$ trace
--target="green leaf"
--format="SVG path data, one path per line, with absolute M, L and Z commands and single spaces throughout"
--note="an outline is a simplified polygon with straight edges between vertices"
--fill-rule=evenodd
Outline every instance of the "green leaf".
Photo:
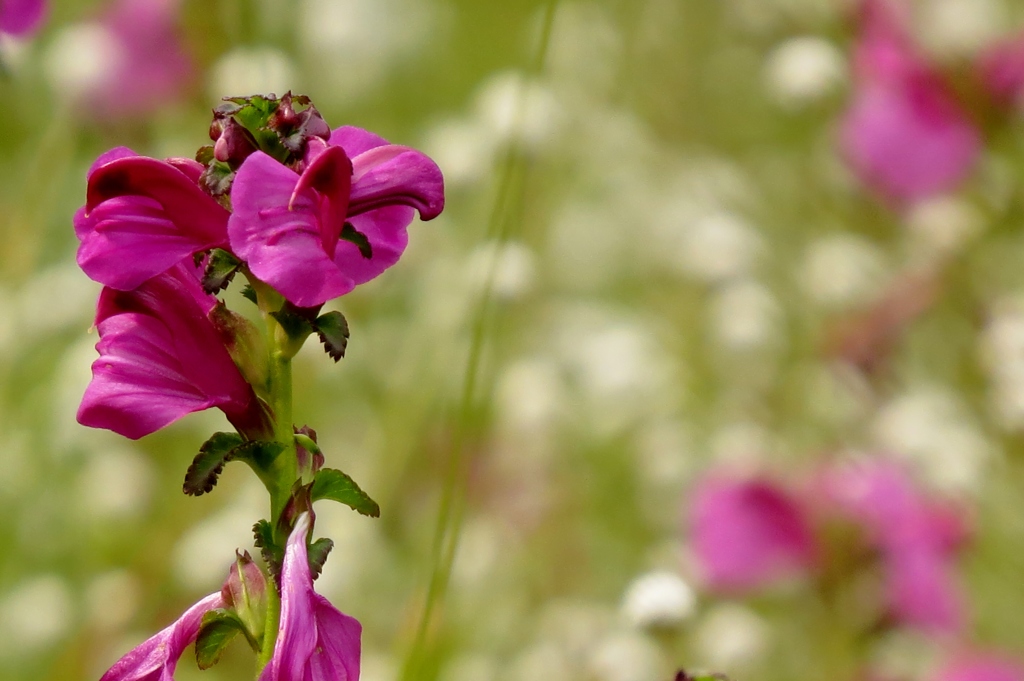
M 268 468 L 285 447 L 280 443 L 272 441 L 247 441 L 237 446 L 231 454 L 232 459 L 243 460 L 255 468 L 264 469 Z
M 234 177 L 234 173 L 228 164 L 214 160 L 206 168 L 201 175 L 199 182 L 200 186 L 214 197 L 219 197 L 228 193 L 232 184 Z
M 206 670 L 215 665 L 219 660 L 225 648 L 234 638 L 240 632 L 248 636 L 244 626 L 239 618 L 231 611 L 224 609 L 216 609 L 205 613 L 195 644 L 195 648 L 197 663 L 201 670 Z
M 293 342 L 297 342 L 305 339 L 309 334 L 313 332 L 313 326 L 309 319 L 308 319 L 287 309 L 283 309 L 270 314 L 279 324 Z
M 316 579 L 320 574 L 328 556 L 334 545 L 334 542 L 328 538 L 321 538 L 311 543 L 308 548 L 308 560 L 312 578 Z
M 240 435 L 233 433 L 217 432 L 203 444 L 186 473 L 183 488 L 184 493 L 189 495 L 198 496 L 209 492 L 213 489 L 224 466 L 232 457 L 233 452 L 243 441 Z
M 351 223 L 346 222 L 343 227 L 340 237 L 341 240 L 347 241 L 356 245 L 364 259 L 369 259 L 373 257 L 372 245 L 366 235 L 358 231 Z
M 255 546 L 260 549 L 260 553 L 275 579 L 279 580 L 284 556 L 284 548 L 276 544 L 272 525 L 266 520 L 261 520 L 253 525 L 254 542 Z
M 250 284 L 246 284 L 241 291 L 241 295 L 250 301 L 254 304 L 258 304 L 258 298 L 255 290 Z
M 312 484 L 311 497 L 312 501 L 323 499 L 330 499 L 347 505 L 361 514 L 372 517 L 380 517 L 380 506 L 371 498 L 346 474 L 338 470 L 326 468 L 317 473 Z
M 349 328 L 346 318 L 339 311 L 332 311 L 318 317 L 315 321 L 314 326 L 320 340 L 329 356 L 336 362 L 344 357 L 349 337 Z
M 212 295 L 226 288 L 242 263 L 236 257 L 222 249 L 216 248 L 211 251 L 209 260 L 202 279 L 202 285 L 205 292 Z

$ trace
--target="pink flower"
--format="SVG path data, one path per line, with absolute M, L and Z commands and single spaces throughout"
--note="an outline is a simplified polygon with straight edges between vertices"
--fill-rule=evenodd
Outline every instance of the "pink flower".
M 226 247 L 228 212 L 197 185 L 203 167 L 199 163 L 186 159 L 170 159 L 163 161 L 136 155 L 128 148 L 118 147 L 100 156 L 90 169 L 86 204 L 74 217 L 75 232 L 81 243 L 77 256 L 78 264 L 90 278 L 115 289 L 130 290 L 194 254 L 215 247 Z
M 988 93 L 999 102 L 1005 104 L 1016 104 L 1024 92 L 1024 33 L 1011 39 L 995 44 L 982 55 L 978 63 L 978 68 L 980 79 Z
M 820 482 L 825 498 L 833 510 L 853 520 L 863 528 L 870 543 L 879 553 L 884 575 L 887 607 L 895 620 L 903 624 L 934 632 L 954 632 L 961 629 L 964 621 L 964 600 L 957 583 L 953 562 L 954 551 L 967 535 L 966 526 L 946 508 L 930 502 L 921 495 L 903 469 L 893 462 L 874 461 L 836 467 L 826 472 Z
M 192 643 L 197 637 L 203 617 L 208 611 L 223 607 L 224 603 L 219 591 L 204 598 L 192 606 L 175 622 L 135 648 L 119 660 L 101 677 L 100 681 L 173 681 L 175 668 L 179 659 L 188 645 Z
M 751 591 L 806 570 L 815 562 L 817 549 L 808 518 L 800 504 L 784 490 L 772 482 L 764 479 L 745 479 L 721 475 L 714 475 L 702 481 L 696 489 L 689 511 L 689 520 L 693 550 L 698 563 L 709 586 L 714 589 L 728 591 Z
M 988 652 L 974 652 L 956 657 L 937 674 L 934 681 L 1024 681 L 1024 665 L 1018 660 L 1000 653 Z
M 862 29 L 855 52 L 855 84 L 854 99 L 841 124 L 841 145 L 850 164 L 864 182 L 887 197 L 900 201 L 914 201 L 955 188 L 972 169 L 980 151 L 979 134 L 969 117 L 945 84 L 918 53 L 895 16 L 894 9 L 884 0 L 864 0 Z
M 18 36 L 23 36 L 34 32 L 41 26 L 48 12 L 48 3 L 44 0 L 1 0 L 0 5 L 0 33 Z
M 416 208 L 424 221 L 438 216 L 444 205 L 443 178 L 435 163 L 419 151 L 391 144 L 367 131 L 348 126 L 335 130 L 326 149 L 312 143 L 307 165 L 300 175 L 261 152 L 252 153 L 240 166 L 231 189 L 233 213 L 227 226 L 232 250 L 247 263 L 254 274 L 299 307 L 312 307 L 351 291 L 354 287 L 372 279 L 397 262 L 408 242 L 407 229 Z
M 194 68 L 191 58 L 184 52 L 177 26 L 180 0 L 115 0 L 100 21 L 110 36 L 113 59 L 102 80 L 86 92 L 88 113 L 103 118 L 120 118 L 142 114 L 156 109 L 176 99 L 194 78 Z
M 360 648 L 361 626 L 357 620 L 342 613 L 332 606 L 327 599 L 314 592 L 307 551 L 307 536 L 310 526 L 310 515 L 304 512 L 298 519 L 287 544 L 281 577 L 281 604 L 280 625 L 272 657 L 260 676 L 258 681 L 358 681 L 360 665 Z
M 186 261 L 147 281 L 133 291 L 123 292 L 104 287 L 99 300 L 96 321 L 100 339 L 97 346 L 100 357 L 92 364 L 93 378 L 86 391 L 78 412 L 78 421 L 87 426 L 108 429 L 135 440 L 156 431 L 189 413 L 213 407 L 220 408 L 239 432 L 258 438 L 266 429 L 264 413 L 252 389 L 237 368 L 207 315 L 217 301 L 201 289 L 195 269 Z

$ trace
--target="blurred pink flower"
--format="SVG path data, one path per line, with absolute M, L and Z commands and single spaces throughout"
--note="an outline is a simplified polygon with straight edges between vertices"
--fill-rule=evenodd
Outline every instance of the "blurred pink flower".
M 775 483 L 767 480 L 734 477 L 720 474 L 713 474 L 699 483 L 689 509 L 689 521 L 693 552 L 709 588 L 725 591 L 751 591 L 803 572 L 814 564 L 817 553 L 817 547 L 807 515 L 799 502 Z
M 115 0 L 100 21 L 111 38 L 113 60 L 102 81 L 86 93 L 92 115 L 102 118 L 125 118 L 147 113 L 167 104 L 178 96 L 194 77 L 194 67 L 191 59 L 184 50 L 177 25 L 180 0 Z
M 964 522 L 945 507 L 929 501 L 917 490 L 905 470 L 893 462 L 876 460 L 838 466 L 826 471 L 819 481 L 828 509 L 849 518 L 862 527 L 871 546 L 879 552 L 884 575 L 887 609 L 897 622 L 931 632 L 955 632 L 963 627 L 965 607 L 954 569 L 954 551 L 967 536 L 968 530 Z
M 971 119 L 939 76 L 917 51 L 906 34 L 893 6 L 884 0 L 865 0 L 862 5 L 862 24 L 854 55 L 855 80 L 853 102 L 841 121 L 840 141 L 845 156 L 862 181 L 888 198 L 902 202 L 911 202 L 953 189 L 966 178 L 979 155 L 980 137 Z
M 934 677 L 934 681 L 1024 681 L 1024 665 L 1018 660 L 1001 653 L 976 651 L 968 654 L 963 654 L 955 658 L 948 664 Z
M 48 12 L 48 4 L 46 0 L 0 0 L 0 33 L 18 36 L 22 36 L 32 33 L 40 28 Z
M 1017 103 L 1024 94 L 1024 33 L 991 46 L 982 54 L 978 62 L 978 71 L 982 84 L 990 95 L 1000 103 L 1010 105 Z

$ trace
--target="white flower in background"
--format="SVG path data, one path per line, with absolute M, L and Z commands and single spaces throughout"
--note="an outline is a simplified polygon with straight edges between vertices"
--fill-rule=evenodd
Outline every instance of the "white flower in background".
M 911 258 L 917 262 L 928 263 L 947 258 L 959 252 L 985 228 L 985 218 L 975 206 L 963 199 L 950 196 L 942 196 L 918 202 L 905 217 L 910 239 Z
M 676 627 L 694 614 L 696 607 L 696 596 L 693 590 L 678 574 L 668 571 L 657 571 L 644 574 L 634 580 L 627 588 L 622 605 L 622 610 L 628 621 L 634 626 L 640 628 L 667 628 Z
M 79 506 L 84 512 L 86 517 L 99 521 L 107 521 L 141 515 L 147 508 L 157 473 L 150 459 L 122 440 L 102 450 L 94 449 L 88 453 L 85 466 L 78 479 L 78 492 Z
M 645 636 L 637 632 L 618 632 L 610 635 L 597 643 L 591 655 L 587 666 L 593 677 L 599 681 L 649 681 L 657 678 L 663 665 L 661 654 L 656 644 Z
M 920 3 L 915 7 L 914 36 L 928 51 L 941 59 L 972 56 L 1005 34 L 1008 25 L 1007 8 L 1003 0 L 931 0 L 930 2 Z
M 110 630 L 120 629 L 128 625 L 137 613 L 141 599 L 142 589 L 139 578 L 127 570 L 113 570 L 100 574 L 91 580 L 85 590 L 85 598 L 87 617 L 92 624 L 101 629 Z
M 68 632 L 76 615 L 71 590 L 65 580 L 55 575 L 39 575 L 19 584 L 0 596 L 0 660 L 36 654 L 41 649 L 53 644 Z
M 500 666 L 497 660 L 490 656 L 482 653 L 463 653 L 446 663 L 439 673 L 439 681 L 496 681 L 499 677 Z
M 826 39 L 814 36 L 802 36 L 789 39 L 777 46 L 768 56 L 765 66 L 765 78 L 768 91 L 782 106 L 795 109 L 814 102 L 834 92 L 845 83 L 847 76 L 847 65 L 843 54 L 837 46 Z
M 565 389 L 556 361 L 545 357 L 536 356 L 519 359 L 505 367 L 497 382 L 496 403 L 502 424 L 511 430 L 522 433 L 534 433 L 547 431 L 564 412 L 565 398 Z
M 722 603 L 709 610 L 699 623 L 696 633 L 696 647 L 697 659 L 701 667 L 712 669 L 729 669 L 752 663 L 766 652 L 769 642 L 770 631 L 766 622 L 759 616 L 747 607 L 731 603 Z
M 497 141 L 491 131 L 482 122 L 472 118 L 452 118 L 440 122 L 427 131 L 422 149 L 443 168 L 446 189 L 490 180 Z
M 520 140 L 530 146 L 536 147 L 552 137 L 560 125 L 562 113 L 553 93 L 549 88 L 540 82 L 527 80 L 523 74 L 512 70 L 493 74 L 481 85 L 475 98 L 475 110 L 477 119 L 501 142 Z
M 989 375 L 990 385 L 990 399 L 997 417 L 1005 429 L 1018 430 L 1024 427 L 1024 300 L 1004 300 L 994 306 L 991 316 L 980 337 L 980 351 L 982 363 Z
M 72 102 L 83 100 L 90 91 L 99 88 L 122 60 L 120 43 L 110 30 L 99 23 L 80 23 L 63 28 L 54 37 L 43 58 L 44 73 L 54 93 L 63 99 Z
M 588 102 L 596 98 L 602 98 L 612 90 L 619 69 L 623 47 L 623 38 L 615 21 L 600 4 L 592 2 L 566 2 L 559 5 L 550 37 L 546 66 L 546 70 L 560 89 L 564 88 L 572 93 L 571 98 Z M 535 41 L 539 39 L 542 14 L 540 10 L 535 17 L 535 33 L 532 37 Z
M 554 599 L 544 604 L 537 620 L 539 624 L 536 635 L 538 640 L 550 642 L 559 648 L 575 666 L 581 666 L 586 658 L 594 649 L 596 643 L 606 638 L 616 627 L 617 619 L 615 611 L 602 602 L 564 599 Z
M 237 47 L 220 57 L 212 66 L 209 87 L 209 95 L 215 102 L 226 96 L 245 96 L 253 94 L 280 94 L 296 88 L 296 68 L 287 54 L 271 46 Z
M 332 103 L 339 106 L 349 105 L 370 92 L 386 79 L 389 72 L 418 55 L 432 42 L 442 41 L 446 32 L 448 9 L 443 3 L 412 0 L 301 0 L 298 11 L 299 43 L 306 55 L 313 76 L 317 79 L 318 102 L 334 98 Z
M 750 280 L 739 280 L 728 284 L 714 293 L 711 303 L 711 325 L 715 338 L 727 348 L 739 351 L 748 350 L 768 345 L 780 339 L 782 308 L 774 296 L 763 284 Z
M 935 674 L 940 655 L 940 648 L 924 633 L 905 628 L 888 632 L 879 638 L 872 646 L 870 651 L 871 667 L 884 678 L 917 679 L 935 678 Z
M 695 455 L 692 432 L 685 424 L 669 420 L 653 422 L 638 433 L 636 446 L 640 471 L 647 483 L 656 488 L 671 490 L 678 490 L 687 479 L 695 463 L 694 459 Z
M 709 446 L 715 461 L 723 463 L 741 466 L 756 466 L 769 454 L 771 435 L 764 427 L 752 422 L 741 421 L 724 425 L 713 433 L 710 439 Z
M 492 293 L 499 299 L 508 300 L 517 300 L 531 291 L 536 278 L 536 259 L 532 251 L 523 244 L 512 241 L 504 243 L 486 243 L 479 246 L 469 254 L 466 271 L 469 287 L 482 292 L 487 283 L 492 285 Z
M 937 387 L 918 387 L 898 396 L 881 407 L 872 424 L 872 432 L 878 446 L 889 453 L 910 463 L 928 484 L 937 489 L 954 492 L 975 492 L 981 487 L 984 472 L 994 453 L 992 444 L 988 442 L 970 418 L 965 407 L 953 392 Z
M 511 667 L 503 677 L 511 681 L 536 681 L 542 679 L 553 681 L 573 681 L 578 677 L 574 673 L 573 668 L 565 653 L 556 644 L 549 642 L 540 642 L 520 653 L 511 663 Z
M 707 215 L 686 226 L 682 234 L 678 265 L 682 271 L 705 282 L 714 283 L 748 274 L 753 267 L 764 246 L 762 238 L 755 229 L 737 215 L 722 212 Z
M 888 277 L 884 254 L 878 247 L 862 237 L 848 233 L 839 233 L 820 238 L 811 243 L 807 250 L 799 274 L 802 287 L 810 299 L 827 308 L 843 308 L 863 303 L 873 298 L 880 292 Z

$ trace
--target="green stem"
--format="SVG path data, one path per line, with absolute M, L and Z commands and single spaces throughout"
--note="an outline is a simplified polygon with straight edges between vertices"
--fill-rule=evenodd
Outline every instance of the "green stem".
M 272 656 L 279 626 L 280 610 L 280 599 L 275 588 L 268 588 L 267 593 L 267 616 L 263 639 L 263 645 L 257 660 L 256 671 L 257 680 Z

